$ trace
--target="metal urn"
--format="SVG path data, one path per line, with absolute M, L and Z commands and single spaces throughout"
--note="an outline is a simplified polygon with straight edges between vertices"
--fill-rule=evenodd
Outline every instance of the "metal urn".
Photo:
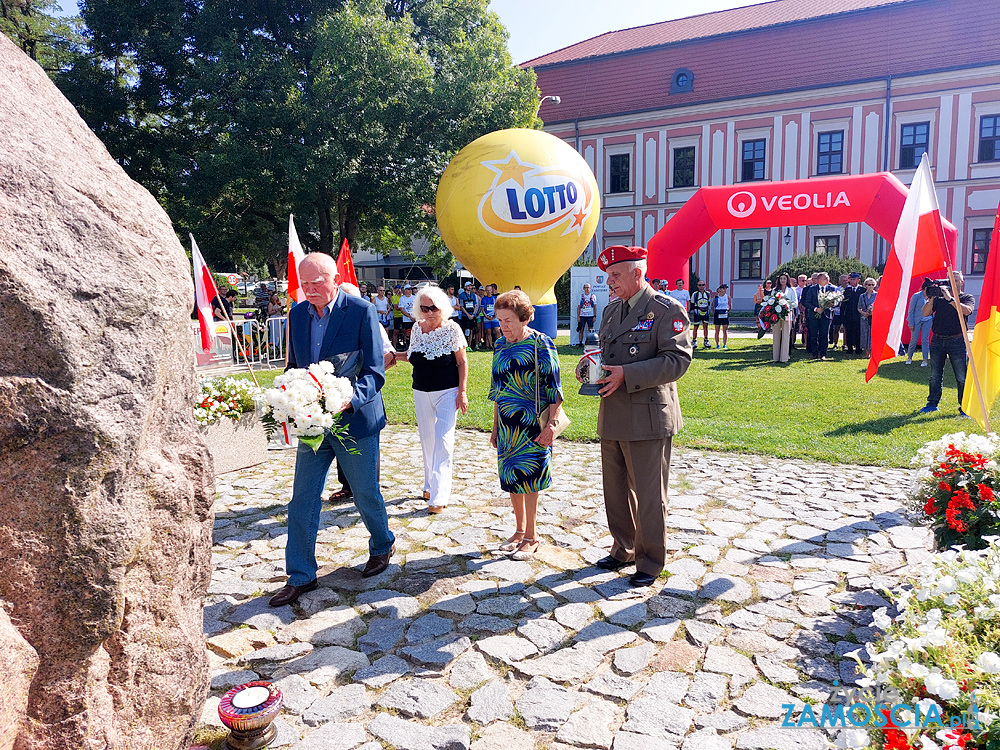
M 271 723 L 277 717 L 283 703 L 283 698 L 279 690 L 267 681 L 254 681 L 233 688 L 224 695 L 219 706 L 219 715 L 224 725 L 230 729 L 230 733 L 222 745 L 223 750 L 259 750 L 274 741 L 278 730 Z
M 600 386 L 596 382 L 608 374 L 602 365 L 601 349 L 598 336 L 591 330 L 587 335 L 584 342 L 584 353 L 576 368 L 576 374 L 582 384 L 579 390 L 579 394 L 594 396 L 599 395 Z

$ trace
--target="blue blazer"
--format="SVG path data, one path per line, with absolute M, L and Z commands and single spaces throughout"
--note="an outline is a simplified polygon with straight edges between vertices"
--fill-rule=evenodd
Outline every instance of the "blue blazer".
M 372 304 L 339 290 L 329 313 L 331 319 L 324 336 L 318 360 L 328 360 L 334 364 L 336 374 L 350 379 L 355 386 L 350 408 L 344 416 L 351 437 L 364 438 L 377 434 L 386 424 L 384 406 L 380 391 L 385 381 L 383 346 L 376 310 Z M 310 356 L 310 302 L 300 302 L 289 311 L 289 339 L 288 368 L 305 368 L 317 361 Z M 350 373 L 342 370 L 352 359 L 357 363 Z

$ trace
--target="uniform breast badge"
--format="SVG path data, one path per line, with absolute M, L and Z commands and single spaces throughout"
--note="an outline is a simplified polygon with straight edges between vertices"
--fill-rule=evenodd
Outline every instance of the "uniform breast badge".
M 634 345 L 630 347 L 629 352 L 632 357 L 636 356 L 638 352 L 638 347 Z

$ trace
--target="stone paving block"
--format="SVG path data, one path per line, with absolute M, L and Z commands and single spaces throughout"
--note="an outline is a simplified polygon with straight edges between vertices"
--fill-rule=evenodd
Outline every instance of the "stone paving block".
M 409 721 L 380 712 L 368 725 L 369 732 L 398 750 L 470 750 L 470 728 L 464 725 L 428 726 L 413 721 Z
M 450 636 L 445 638 L 422 644 L 403 648 L 400 652 L 403 656 L 419 664 L 429 667 L 444 667 L 471 647 L 471 640 L 464 636 Z
M 640 601 L 618 600 L 616 601 L 601 601 L 596 604 L 597 608 L 606 618 L 610 623 L 626 627 L 630 627 L 645 622 L 648 618 L 647 603 Z
M 531 600 L 522 595 L 514 595 L 510 596 L 503 596 L 491 597 L 480 600 L 476 607 L 476 611 L 481 614 L 490 615 L 497 615 L 507 617 L 512 617 L 517 615 L 525 609 L 531 607 Z
M 532 676 L 541 676 L 557 682 L 577 684 L 587 679 L 604 662 L 604 654 L 584 644 L 578 644 L 570 648 L 566 648 L 529 660 L 519 662 L 514 665 L 519 672 Z
M 424 719 L 432 718 L 455 703 L 460 698 L 457 694 L 432 680 L 415 678 L 392 684 L 379 699 L 377 705 L 383 708 L 393 709 L 406 716 Z
M 248 670 L 232 670 L 219 673 L 212 676 L 210 686 L 213 689 L 223 689 L 227 690 L 233 687 L 252 681 L 259 679 L 259 675 L 255 672 Z
M 725 675 L 703 672 L 699 672 L 693 678 L 683 699 L 685 705 L 700 712 L 713 712 L 717 710 L 726 696 L 728 680 Z
M 542 619 L 535 619 L 528 621 L 517 628 L 518 633 L 533 643 L 540 652 L 545 653 L 561 645 L 569 636 L 569 631 L 554 620 Z
M 472 743 L 471 750 L 533 750 L 536 742 L 530 733 L 504 723 L 494 723 L 484 729 L 479 738 Z
M 513 664 L 534 655 L 539 653 L 538 649 L 529 639 L 507 635 L 501 635 L 487 638 L 477 641 L 476 648 L 487 656 L 509 664 Z
M 579 630 L 576 636 L 576 642 L 587 646 L 604 654 L 629 644 L 637 639 L 636 634 L 623 628 L 601 621 L 596 621 Z
M 524 691 L 516 702 L 517 709 L 526 724 L 529 728 L 541 731 L 555 732 L 565 723 L 582 699 L 580 695 L 554 684 L 545 678 L 536 677 L 527 684 Z
M 733 740 L 724 736 L 720 736 L 715 728 L 702 728 L 688 735 L 681 746 L 681 750 L 731 750 L 733 744 Z
M 408 674 L 411 670 L 410 664 L 404 660 L 394 655 L 386 655 L 373 662 L 371 666 L 360 669 L 354 675 L 353 680 L 375 689 L 380 688 Z
M 277 630 L 284 626 L 291 624 L 295 619 L 295 615 L 290 605 L 273 608 L 268 605 L 269 596 L 262 596 L 239 605 L 223 619 L 236 624 L 244 624 L 263 631 Z
M 554 610 L 553 615 L 556 621 L 560 624 L 574 631 L 581 629 L 594 618 L 594 611 L 593 607 L 585 603 L 571 603 L 559 607 Z
M 576 747 L 597 748 L 601 750 L 610 750 L 614 736 L 611 726 L 617 722 L 620 713 L 616 704 L 594 697 L 572 714 L 567 721 L 557 732 L 556 740 Z
M 663 646 L 650 665 L 653 670 L 657 672 L 664 671 L 694 673 L 699 661 L 703 658 L 705 653 L 704 649 L 690 644 L 684 641 L 670 641 Z
M 413 645 L 428 642 L 445 635 L 451 632 L 454 626 L 451 620 L 432 613 L 423 616 L 413 621 L 406 633 L 406 641 L 408 645 Z
M 504 721 L 514 717 L 514 712 L 510 692 L 506 684 L 498 679 L 494 679 L 471 694 L 469 707 L 466 714 L 469 719 L 481 725 L 487 725 L 495 721 Z
M 786 715 L 786 710 L 782 708 L 783 704 L 802 704 L 791 695 L 785 691 L 764 682 L 758 681 L 749 687 L 739 699 L 735 700 L 733 704 L 737 711 L 745 715 L 754 717 L 775 719 Z
M 710 727 L 717 730 L 718 732 L 727 733 L 736 732 L 744 730 L 749 726 L 748 720 L 732 711 L 728 710 L 711 714 L 698 715 L 695 719 L 695 726 L 699 728 Z
M 359 594 L 356 599 L 357 604 L 369 604 L 382 616 L 394 618 L 409 618 L 420 614 L 423 608 L 419 601 L 415 598 L 390 589 L 378 589 L 371 591 L 366 591 Z
M 461 621 L 458 625 L 458 630 L 462 632 L 471 633 L 482 633 L 486 634 L 503 633 L 513 630 L 516 626 L 513 621 L 503 618 L 490 615 L 477 614 L 473 614 Z
M 641 682 L 614 674 L 610 672 L 604 672 L 581 686 L 581 690 L 589 692 L 609 698 L 626 701 L 635 696 L 643 687 Z
M 754 729 L 741 733 L 737 738 L 735 750 L 825 750 L 829 747 L 823 733 L 806 727 L 785 728 L 779 727 L 765 727 Z
M 679 742 L 693 725 L 694 711 L 664 701 L 657 697 L 640 697 L 630 702 L 626 714 L 626 721 L 621 727 L 623 731 L 643 734 L 675 742 Z
M 475 601 L 471 595 L 467 593 L 460 594 L 448 595 L 443 597 L 430 606 L 430 610 L 445 612 L 461 615 L 466 615 L 470 614 L 476 610 L 476 605 Z
M 305 712 L 320 695 L 319 691 L 300 675 L 291 675 L 272 683 L 281 691 L 283 698 L 283 709 L 294 715 L 299 715 Z
M 293 750 L 351 750 L 365 742 L 367 738 L 363 726 L 357 723 L 346 723 L 331 722 L 310 733 L 303 739 L 292 746 Z
M 745 580 L 729 575 L 714 573 L 708 573 L 703 577 L 701 586 L 697 593 L 700 598 L 741 603 L 748 600 L 754 595 L 751 587 Z
M 729 648 L 721 646 L 709 645 L 707 651 L 703 667 L 706 671 L 734 675 L 738 674 L 752 677 L 756 676 L 757 671 L 750 659 Z
M 367 666 L 371 663 L 364 654 L 337 646 L 330 646 L 316 649 L 302 656 L 284 663 L 272 673 L 272 677 L 279 679 L 292 674 L 300 674 L 313 684 L 319 687 L 337 680 L 347 673 Z
M 645 641 L 637 645 L 615 651 L 612 662 L 615 669 L 623 675 L 632 675 L 646 669 L 656 652 L 656 647 L 652 644 Z
M 367 654 L 382 653 L 390 651 L 402 641 L 403 634 L 410 621 L 405 619 L 385 619 L 377 618 L 370 621 L 368 627 L 368 632 L 358 638 L 357 643 L 358 649 Z
M 364 685 L 360 684 L 351 684 L 333 690 L 329 695 L 314 701 L 302 714 L 303 721 L 309 725 L 315 726 L 332 722 L 339 722 L 367 711 L 371 708 L 371 700 Z
M 449 677 L 449 685 L 458 690 L 466 690 L 475 688 L 492 679 L 496 676 L 492 669 L 490 668 L 482 654 L 477 651 L 468 651 L 453 661 Z

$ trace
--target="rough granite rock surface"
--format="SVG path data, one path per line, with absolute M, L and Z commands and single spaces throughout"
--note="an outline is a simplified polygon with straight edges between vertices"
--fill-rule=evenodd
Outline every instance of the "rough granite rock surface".
M 0 600 L 13 628 L 35 653 L 27 653 L 8 627 L 0 628 L 0 660 L 11 696 L 0 707 L 0 728 L 17 724 L 0 742 L 24 750 L 59 748 L 185 748 L 209 691 L 208 657 L 202 625 L 202 604 L 210 582 L 213 485 L 211 460 L 192 417 L 195 388 L 190 313 L 193 296 L 190 265 L 168 218 L 152 195 L 130 179 L 39 67 L 0 34 L 0 362 Z M 12 650 L 22 657 L 8 662 Z

